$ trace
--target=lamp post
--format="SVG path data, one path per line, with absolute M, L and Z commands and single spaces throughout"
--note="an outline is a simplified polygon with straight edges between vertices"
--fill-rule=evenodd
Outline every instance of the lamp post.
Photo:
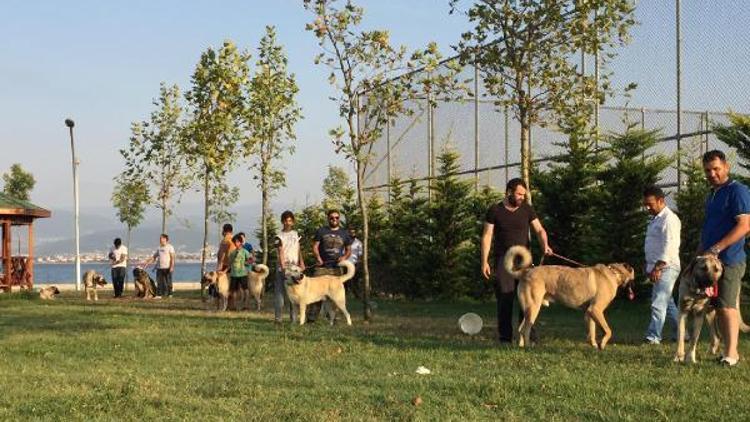
M 81 273 L 80 250 L 80 238 L 79 215 L 79 195 L 78 191 L 79 181 L 77 170 L 79 163 L 75 154 L 73 131 L 73 128 L 75 124 L 72 119 L 69 118 L 65 120 L 65 124 L 69 129 L 71 145 L 72 160 L 73 178 L 74 185 L 73 189 L 74 193 L 75 237 L 75 243 L 76 285 L 76 290 L 81 291 Z

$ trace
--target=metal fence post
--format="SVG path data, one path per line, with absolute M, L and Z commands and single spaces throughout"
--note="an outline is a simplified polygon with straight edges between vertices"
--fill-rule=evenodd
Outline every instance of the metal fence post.
M 509 178 L 509 166 L 508 168 L 509 160 L 509 117 L 508 106 L 506 105 L 503 112 L 504 114 L 504 157 L 505 181 L 504 185 L 507 185 Z
M 705 120 L 705 129 L 706 133 L 704 135 L 704 152 L 707 152 L 709 149 L 709 135 L 708 131 L 709 125 L 709 112 L 705 111 L 703 115 L 703 119 Z
M 680 0 L 676 0 L 676 53 L 676 98 L 677 118 L 676 122 L 677 126 L 677 132 L 676 136 L 677 142 L 677 188 L 679 193 L 681 186 L 681 107 L 681 35 L 680 6 Z
M 478 66 L 475 60 L 474 69 L 474 167 L 475 189 L 477 193 L 479 189 L 479 176 L 478 172 L 479 164 L 479 101 L 478 97 L 479 95 L 478 91 L 479 87 L 479 73 Z
M 645 109 L 646 108 L 642 107 L 640 109 L 640 122 L 641 130 L 644 131 L 645 131 L 646 126 L 645 125 Z M 645 161 L 645 150 L 642 154 L 642 161 Z
M 387 190 L 387 198 L 386 200 L 389 207 L 391 203 L 391 193 L 392 175 L 391 152 L 390 133 L 390 129 L 391 123 L 389 118 L 386 124 L 386 154 L 387 176 L 387 181 L 388 185 Z
M 432 106 L 429 96 L 426 101 L 427 111 L 427 140 L 428 180 L 428 200 L 431 201 L 432 197 L 431 186 L 432 188 L 433 166 L 433 121 Z

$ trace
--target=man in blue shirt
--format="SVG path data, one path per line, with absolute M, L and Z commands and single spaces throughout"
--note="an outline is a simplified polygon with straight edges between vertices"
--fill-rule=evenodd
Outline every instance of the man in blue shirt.
M 738 296 L 740 292 L 741 280 L 745 274 L 746 258 L 744 248 L 745 238 L 750 231 L 750 191 L 747 186 L 729 178 L 729 165 L 723 152 L 716 150 L 705 152 L 702 160 L 705 175 L 712 188 L 705 206 L 705 218 L 701 234 L 700 249 L 705 253 L 717 255 L 724 265 L 724 274 L 718 284 L 718 314 L 719 326 L 725 347 L 721 361 L 723 365 L 734 366 L 740 361 L 738 351 L 739 323 Z

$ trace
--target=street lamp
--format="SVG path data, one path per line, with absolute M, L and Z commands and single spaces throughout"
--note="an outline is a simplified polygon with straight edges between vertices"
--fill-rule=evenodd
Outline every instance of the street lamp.
M 77 291 L 81 291 L 81 273 L 80 250 L 80 243 L 79 210 L 79 195 L 78 191 L 79 181 L 77 170 L 79 163 L 75 154 L 73 131 L 73 128 L 75 124 L 72 119 L 65 119 L 65 124 L 69 129 L 71 145 L 72 161 L 74 190 L 75 240 L 75 251 L 76 277 L 75 282 Z

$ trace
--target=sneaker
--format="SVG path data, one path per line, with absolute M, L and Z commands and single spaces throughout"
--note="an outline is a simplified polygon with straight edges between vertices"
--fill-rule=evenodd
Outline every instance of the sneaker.
M 646 338 L 643 340 L 644 344 L 655 345 L 659 345 L 661 342 L 659 340 L 648 338 Z
M 731 367 L 738 365 L 740 359 L 736 358 L 724 357 L 719 361 L 722 366 Z

